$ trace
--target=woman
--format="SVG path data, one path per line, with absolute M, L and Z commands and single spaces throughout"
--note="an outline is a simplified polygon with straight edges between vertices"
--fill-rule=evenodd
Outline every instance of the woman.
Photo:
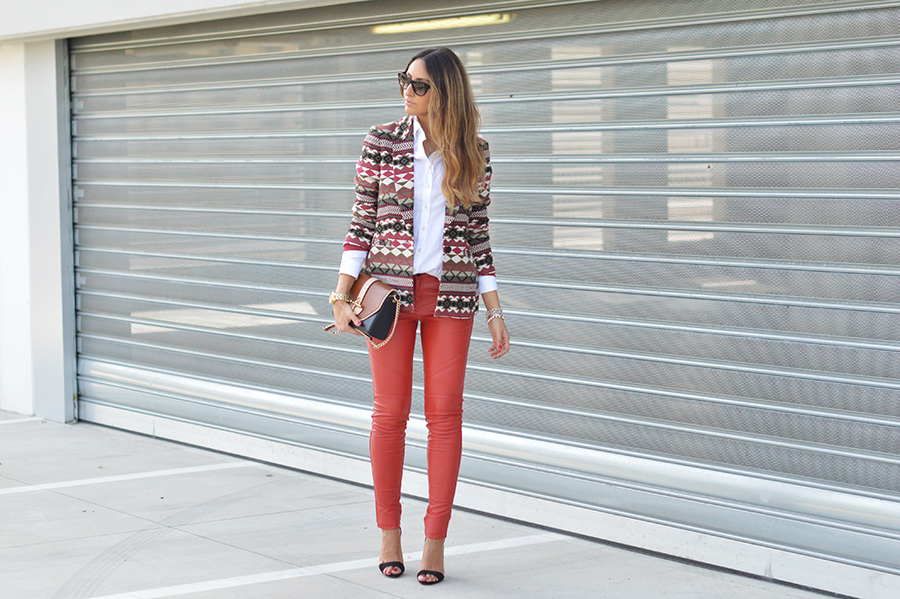
M 487 212 L 491 171 L 487 143 L 478 137 L 479 116 L 465 69 L 459 58 L 448 48 L 434 48 L 418 53 L 398 76 L 407 115 L 401 120 L 372 128 L 365 141 L 356 176 L 356 196 L 350 228 L 345 240 L 338 284 L 331 298 L 337 331 L 355 332 L 350 323 L 360 324 L 347 302 L 351 285 L 363 270 L 399 291 L 402 310 L 392 339 L 378 350 L 368 344 L 374 391 L 374 405 L 370 452 L 375 491 L 377 524 L 382 532 L 379 570 L 388 577 L 399 577 L 404 571 L 400 539 L 401 487 L 406 429 L 411 403 L 413 356 L 417 326 L 421 325 L 425 386 L 425 415 L 428 428 L 428 469 L 429 501 L 425 519 L 425 542 L 418 579 L 421 584 L 434 584 L 444 579 L 443 550 L 460 466 L 463 386 L 469 342 L 480 295 L 488 311 L 486 318 L 493 342 L 488 354 L 495 359 L 509 352 L 509 336 L 502 316 L 489 240 Z

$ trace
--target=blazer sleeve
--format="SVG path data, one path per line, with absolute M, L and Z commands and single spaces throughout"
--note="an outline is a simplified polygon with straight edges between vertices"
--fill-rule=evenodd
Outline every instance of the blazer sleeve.
M 480 139 L 485 157 L 485 178 L 479 186 L 479 202 L 471 207 L 469 219 L 469 234 L 468 238 L 479 276 L 496 276 L 490 242 L 489 221 L 487 211 L 490 201 L 490 186 L 492 171 L 490 160 L 489 146 L 486 141 Z
M 365 139 L 360 157 L 356 165 L 355 188 L 355 200 L 352 210 L 352 217 L 349 229 L 344 241 L 343 247 L 344 251 L 369 251 L 375 231 L 377 210 L 377 203 L 382 164 L 390 159 L 391 154 L 389 146 L 386 141 L 375 134 L 376 127 L 373 127 Z

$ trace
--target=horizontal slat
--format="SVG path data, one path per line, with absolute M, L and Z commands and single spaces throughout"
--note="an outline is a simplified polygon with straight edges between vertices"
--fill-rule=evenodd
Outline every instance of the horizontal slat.
M 593 412 L 586 412 L 558 406 L 532 404 L 519 401 L 512 401 L 496 397 L 488 397 L 466 393 L 466 400 L 509 405 L 521 409 L 538 409 L 543 412 L 575 416 L 591 419 L 605 419 L 604 415 Z M 835 414 L 819 413 L 809 410 L 803 411 L 796 407 L 789 407 L 772 405 L 771 409 L 785 413 L 801 414 L 822 417 L 833 418 Z M 663 390 L 661 391 L 673 398 L 684 398 L 715 403 L 720 403 L 718 398 L 707 398 L 697 395 L 690 395 Z M 627 389 L 644 393 L 648 390 L 627 386 L 611 384 L 606 385 L 611 389 Z M 587 446 L 570 440 L 574 446 Z M 421 393 L 422 387 L 416 384 L 415 389 Z M 106 359 L 99 359 L 106 362 L 117 363 Z M 756 404 L 755 407 L 759 407 L 763 404 Z M 845 420 L 840 416 L 836 416 L 842 420 Z M 307 398 L 310 395 L 304 394 Z
M 788 55 L 815 52 L 861 50 L 897 47 L 900 43 L 895 37 L 882 36 L 852 40 L 836 40 L 755 46 L 690 50 L 606 56 L 595 58 L 564 59 L 493 64 L 489 66 L 472 65 L 466 70 L 472 75 L 489 75 L 513 72 L 554 71 L 638 64 L 667 63 L 689 61 Z M 202 85 L 175 85 L 164 87 L 131 87 L 119 90 L 109 89 L 90 91 L 75 91 L 72 97 L 79 98 L 142 94 L 162 94 L 207 91 L 228 91 L 302 85 L 369 82 L 389 80 L 394 81 L 395 73 L 391 71 L 382 73 L 343 73 L 340 78 L 324 77 L 320 75 L 302 76 L 271 81 L 261 78 L 246 82 L 221 83 Z M 98 70 L 84 69 L 85 73 L 98 72 L 109 73 L 118 72 L 113 69 Z M 83 71 L 75 70 L 76 75 Z
M 315 191 L 336 191 L 353 193 L 354 187 L 346 185 L 325 185 L 312 183 L 308 184 L 270 184 L 252 183 L 248 184 L 230 183 L 225 184 L 186 182 L 152 182 L 127 180 L 113 181 L 98 181 L 76 180 L 76 186 L 104 186 L 127 187 L 167 187 L 190 188 L 203 188 L 260 189 L 306 190 Z
M 887 426 L 895 426 L 898 422 L 896 418 L 865 414 L 859 414 L 823 409 L 799 404 L 777 403 L 751 397 L 735 397 L 697 393 L 645 385 L 623 383 L 612 381 L 594 381 L 593 386 L 606 390 L 658 396 L 678 400 L 696 401 L 711 404 L 763 410 L 775 413 L 790 414 L 838 420 L 845 422 L 854 422 Z M 467 398 L 477 399 L 490 402 L 507 404 L 516 408 L 535 408 L 534 404 L 514 399 L 480 395 L 466 394 Z M 537 404 L 540 409 L 549 413 L 582 414 L 578 410 L 556 406 L 552 404 Z
M 187 349 L 152 343 L 145 341 L 139 341 L 89 333 L 81 333 L 80 338 L 84 340 L 100 340 L 137 348 L 154 349 L 177 354 L 183 356 L 211 358 L 219 360 L 224 360 L 230 363 L 286 370 L 295 373 L 364 382 L 370 382 L 370 377 L 355 375 L 329 370 L 324 370 L 283 363 L 275 363 L 270 361 L 203 351 L 195 349 Z M 217 330 L 218 334 L 235 337 L 235 334 L 223 333 Z M 334 346 L 322 346 L 321 347 L 334 350 Z M 88 352 L 85 357 L 92 357 Z
M 497 247 L 492 250 L 498 255 L 523 256 L 538 256 L 552 258 L 573 258 L 589 260 L 720 267 L 725 268 L 741 268 L 805 272 L 850 274 L 874 276 L 900 276 L 900 269 L 874 266 L 841 266 L 830 264 L 805 264 L 794 262 L 782 262 L 750 260 L 729 260 L 723 259 L 618 253 L 597 253 L 589 251 L 574 252 L 559 250 L 533 250 L 518 248 L 514 249 Z M 230 258 L 226 256 L 111 248 L 80 243 L 77 250 L 109 254 L 184 260 L 197 260 L 241 264 L 260 264 L 302 268 L 318 268 L 322 267 L 290 260 Z M 154 233 L 167 233 L 167 230 L 158 230 L 110 227 L 106 228 L 91 226 L 82 229 L 104 231 Z M 290 241 L 340 243 L 333 239 L 311 238 L 289 238 Z M 176 231 L 180 235 L 193 235 L 192 231 Z M 254 240 L 266 238 L 254 234 L 249 237 Z M 501 225 L 503 219 L 496 219 Z M 277 237 L 275 241 L 284 241 Z M 211 233 L 207 236 L 217 236 Z
M 78 271 L 80 275 L 90 275 L 113 276 L 117 278 L 134 279 L 164 283 L 173 283 L 192 284 L 224 289 L 236 289 L 252 291 L 290 294 L 295 296 L 300 294 L 323 297 L 323 299 L 329 297 L 327 292 L 318 292 L 290 286 L 265 285 L 223 281 L 211 281 L 207 279 L 202 279 L 186 277 L 180 277 L 176 278 L 137 272 L 120 272 L 108 270 L 80 268 Z M 333 266 L 329 270 L 333 272 Z
M 875 199 L 900 200 L 900 192 L 886 189 L 823 189 L 726 187 L 666 187 L 610 186 L 591 188 L 553 187 L 531 188 L 497 188 L 492 186 L 492 194 L 529 195 L 616 196 L 712 197 L 725 198 L 771 197 L 849 200 L 856 199 Z M 174 182 L 147 182 L 126 180 L 114 181 L 93 181 L 77 180 L 76 186 L 158 187 L 212 188 L 309 190 L 353 192 L 354 188 L 349 185 L 290 184 L 270 185 L 257 183 L 247 184 L 186 183 Z
M 547 219 L 538 221 L 527 219 L 514 219 L 498 217 L 491 220 L 497 224 L 513 224 L 535 226 L 568 227 L 688 231 L 733 232 L 753 234 L 815 235 L 886 238 L 900 237 L 900 229 L 893 227 L 875 227 L 867 228 L 833 227 L 825 228 L 809 226 L 767 225 L 719 223 L 702 221 L 698 222 L 670 220 L 662 222 L 628 221 L 609 219 L 591 219 L 577 220 Z
M 724 84 L 708 84 L 653 86 L 633 88 L 615 88 L 584 92 L 552 92 L 510 95 L 483 95 L 476 98 L 480 105 L 500 104 L 518 104 L 530 102 L 567 102 L 621 98 L 719 94 L 726 93 L 768 92 L 790 90 L 836 89 L 854 87 L 891 86 L 900 85 L 900 76 L 885 75 L 851 77 L 830 77 L 758 82 L 740 82 Z M 254 106 L 256 107 L 208 110 L 110 112 L 87 114 L 73 114 L 73 121 L 166 118 L 182 116 L 211 116 L 289 113 L 311 111 L 349 111 L 374 108 L 393 108 L 397 106 L 397 100 L 387 101 L 302 103 L 281 107 Z
M 727 223 L 681 221 L 673 220 L 657 223 L 644 221 L 630 222 L 613 219 L 602 219 L 586 217 L 576 220 L 567 220 L 551 218 L 511 218 L 504 216 L 492 216 L 491 222 L 498 225 L 523 225 L 540 227 L 621 228 L 738 232 L 776 234 L 812 234 L 858 236 L 894 237 L 894 229 L 887 227 L 870 227 L 866 228 L 834 227 L 826 228 Z M 342 224 L 348 220 L 347 213 L 303 210 L 276 210 L 263 208 L 180 206 L 144 204 L 115 204 L 78 201 L 76 205 L 77 210 L 89 208 L 94 210 L 184 214 L 215 215 L 238 215 L 319 219 L 340 219 Z M 756 261 L 738 262 L 731 261 L 725 262 L 707 260 L 697 263 L 747 267 L 795 269 L 834 272 L 855 272 L 861 274 L 900 274 L 900 270 L 881 267 L 873 269 L 863 266 L 856 268 L 842 266 L 838 267 L 821 264 L 775 263 L 768 265 Z M 595 254 L 596 258 L 616 260 L 627 259 L 661 261 L 671 260 L 682 263 L 682 259 L 661 256 L 651 257 L 644 255 L 629 258 L 621 254 Z M 544 251 L 538 255 L 581 257 L 590 256 L 589 250 L 575 253 L 556 250 L 551 255 Z M 500 252 L 518 253 L 523 252 L 530 255 L 535 251 L 521 248 L 514 250 L 495 249 Z M 93 221 L 98 224 L 104 221 Z
M 253 165 L 286 165 L 333 164 L 354 165 L 357 161 L 357 157 L 324 157 L 296 158 L 225 158 L 143 158 L 139 157 L 125 158 L 106 157 L 102 158 L 80 158 L 72 161 L 76 164 L 103 164 L 126 165 Z
M 712 430 L 667 422 L 661 422 L 646 418 L 636 419 L 615 415 L 599 413 L 587 414 L 581 413 L 595 420 L 648 427 L 654 429 L 750 443 L 857 460 L 894 465 L 900 465 L 900 458 L 891 455 L 843 449 L 806 443 L 791 442 L 770 438 L 748 436 L 730 432 Z M 270 362 L 266 362 L 230 355 L 174 347 L 141 341 L 137 341 L 94 334 L 83 333 L 81 338 L 111 342 L 137 348 L 149 348 L 169 352 L 187 357 L 199 357 L 212 358 L 238 364 L 262 366 L 277 366 Z M 340 372 L 323 370 L 279 363 L 276 368 L 304 374 L 330 377 L 356 379 L 357 377 Z M 523 372 L 506 370 L 486 369 L 477 365 L 473 365 L 469 367 L 474 371 L 487 370 L 501 375 L 521 377 L 537 380 L 561 380 L 561 377 L 531 372 Z M 602 382 L 585 379 L 566 379 L 570 384 L 593 386 Z M 215 335 L 233 338 L 246 338 L 246 336 L 229 332 L 213 331 Z M 174 325 L 171 327 L 186 330 L 184 326 Z M 284 340 L 266 340 L 281 343 Z M 298 344 L 291 344 L 306 347 L 310 345 Z M 533 406 L 540 410 L 541 406 Z
M 576 35 L 596 35 L 667 28 L 778 19 L 894 7 L 897 3 L 892 1 L 874 2 L 861 2 L 850 0 L 845 2 L 835 2 L 824 5 L 800 6 L 725 12 L 623 22 L 614 22 L 606 26 L 582 25 L 545 29 L 537 35 L 555 38 Z M 436 17 L 434 12 L 417 10 L 406 15 L 394 13 L 360 21 L 337 20 L 333 19 L 319 24 L 313 24 L 302 27 L 286 27 L 276 31 L 244 30 L 230 34 L 217 32 L 195 35 L 180 39 L 167 36 L 154 40 L 136 40 L 132 38 L 125 42 L 90 44 L 73 43 L 70 51 L 73 55 L 89 52 L 101 52 L 113 49 L 130 49 L 157 45 L 165 46 L 203 41 L 221 41 L 266 35 L 300 33 L 312 30 L 332 29 L 365 24 L 378 24 L 406 19 L 423 20 Z M 567 5 L 590 2 L 587 0 L 569 0 L 569 2 L 541 2 L 531 6 L 517 2 L 492 2 L 485 7 L 491 12 L 501 9 L 522 9 L 547 7 L 560 8 Z M 449 38 L 458 45 L 467 43 L 459 35 Z M 455 16 L 471 14 L 457 8 L 451 14 Z M 351 48 L 349 52 L 359 52 L 360 48 Z M 443 40 L 438 39 L 433 45 L 439 45 Z M 512 39 L 523 39 L 522 34 Z
M 348 130 L 291 131 L 280 132 L 262 131 L 247 133 L 188 133 L 168 135 L 98 135 L 94 136 L 76 135 L 72 137 L 75 142 L 85 141 L 165 141 L 188 140 L 208 140 L 273 139 L 321 138 L 340 137 L 352 137 L 362 139 L 368 132 L 364 129 L 352 129 Z
M 326 270 L 333 271 L 334 269 L 315 264 L 287 260 L 242 258 L 216 255 L 165 253 L 161 252 L 116 250 L 104 248 L 81 247 L 76 251 L 83 252 L 141 258 L 160 258 L 175 261 L 196 261 L 206 263 L 251 266 L 265 266 L 303 270 Z M 88 272 L 87 268 L 82 272 Z
M 884 189 L 789 188 L 743 187 L 693 187 L 689 186 L 669 187 L 617 186 L 606 186 L 590 189 L 568 188 L 563 187 L 519 188 L 504 187 L 498 188 L 492 186 L 492 194 L 526 195 L 640 196 L 687 197 L 707 197 L 726 198 L 733 197 L 748 198 L 752 197 L 777 198 L 801 198 L 842 200 L 863 199 L 876 199 L 895 200 L 900 199 L 900 192 Z
M 342 245 L 344 240 L 331 238 L 273 235 L 267 235 L 259 233 L 243 233 L 215 232 L 200 230 L 160 229 L 133 227 L 119 227 L 88 225 L 77 225 L 75 230 L 117 232 L 167 235 L 230 239 L 245 239 L 259 241 L 284 241 L 336 245 Z
M 332 18 L 288 25 L 283 24 L 280 19 L 276 20 L 276 24 L 257 27 L 242 26 L 235 29 L 225 29 L 210 33 L 186 34 L 168 30 L 165 35 L 160 37 L 147 37 L 145 31 L 129 36 L 128 40 L 107 42 L 97 41 L 84 41 L 92 38 L 83 38 L 73 44 L 70 50 L 72 54 L 107 51 L 111 49 L 126 49 L 156 45 L 170 45 L 182 43 L 194 43 L 198 41 L 219 41 L 288 33 L 302 33 L 337 28 L 363 26 L 405 19 L 432 19 L 444 17 L 455 17 L 482 11 L 486 7 L 492 10 L 501 9 L 514 9 L 525 10 L 530 8 L 559 7 L 590 2 L 594 0 L 556 0 L 552 1 L 498 0 L 487 4 L 475 3 L 470 9 L 462 6 L 450 8 L 438 7 L 430 8 L 418 7 L 414 10 L 404 11 L 394 11 L 376 16 Z M 152 36 L 154 32 L 148 32 Z
M 595 325 L 622 326 L 640 329 L 683 332 L 737 338 L 799 343 L 807 345 L 885 351 L 900 351 L 900 342 L 891 343 L 841 337 L 832 337 L 821 335 L 795 335 L 776 331 L 741 329 L 725 326 L 716 327 L 632 319 L 544 312 L 511 308 L 504 311 L 508 316 L 544 319 L 553 324 L 567 322 Z M 272 316 L 281 317 L 287 315 L 298 320 L 320 320 L 295 312 L 288 312 L 271 309 L 266 310 L 241 306 L 193 302 L 120 293 L 97 291 L 81 288 L 77 295 L 132 302 L 146 302 L 168 306 L 177 309 L 194 309 L 216 311 L 257 316 Z M 853 419 L 853 414 L 841 414 L 841 418 Z M 881 422 L 885 424 L 900 424 L 899 420 Z M 772 405 L 766 409 L 782 409 L 785 407 Z
M 696 428 L 644 419 L 636 419 L 599 413 L 575 412 L 568 410 L 555 410 L 560 413 L 575 414 L 585 417 L 657 427 L 670 430 L 737 439 L 750 442 L 759 442 L 809 451 L 864 459 L 900 465 L 900 459 L 895 456 L 837 449 L 832 447 L 821 447 L 771 439 L 755 439 L 740 435 Z M 150 326 L 163 326 L 167 329 L 194 332 L 240 340 L 249 340 L 299 348 L 343 352 L 356 350 L 340 349 L 328 344 L 320 344 L 281 338 L 269 337 L 257 334 L 244 334 L 229 330 L 213 329 L 168 322 L 131 318 L 121 318 L 108 315 L 85 313 L 83 316 Z M 219 354 L 118 337 L 82 332 L 82 338 L 103 340 L 138 347 L 143 347 L 175 352 L 188 356 L 202 356 L 244 363 L 261 363 L 227 354 Z M 468 367 L 474 371 L 493 372 L 504 375 L 539 380 L 565 381 L 570 384 L 607 387 L 611 385 L 601 380 L 581 379 L 537 372 L 490 368 L 473 364 Z M 289 369 L 311 374 L 343 376 L 338 372 L 324 371 L 302 367 L 288 367 Z M 662 357 L 647 355 L 631 355 L 631 359 L 652 360 Z M 543 410 L 545 406 L 537 404 L 528 406 L 532 409 Z M 526 347 L 527 343 L 513 341 L 513 345 Z M 489 339 L 475 337 L 474 341 L 489 342 Z M 791 376 L 782 371 L 775 376 Z M 270 364 L 282 368 L 284 364 Z M 421 358 L 414 358 L 415 362 L 421 362 Z
M 565 227 L 688 231 L 733 232 L 757 234 L 811 235 L 886 238 L 900 237 L 900 229 L 893 227 L 823 227 L 805 226 L 720 223 L 703 221 L 686 221 L 670 220 L 662 222 L 632 221 L 586 217 L 578 220 L 547 218 L 514 219 L 507 217 L 492 217 L 491 222 L 498 225 L 522 225 L 538 227 Z M 228 209 L 186 209 L 161 207 L 157 209 L 166 211 L 217 214 L 251 214 L 263 216 L 286 216 L 347 219 L 346 214 L 278 211 L 252 211 Z M 166 229 L 147 227 L 122 227 L 80 224 L 77 229 L 170 234 L 218 235 L 212 232 L 178 228 Z M 335 243 L 343 240 L 325 240 L 313 237 L 291 237 L 285 239 L 318 243 L 324 242 Z M 260 239 L 272 239 L 261 235 Z M 893 272 L 882 269 L 882 273 Z
M 808 263 L 749 260 L 730 260 L 722 258 L 712 258 L 686 257 L 641 254 L 615 253 L 596 253 L 589 251 L 568 252 L 563 250 L 552 250 L 512 249 L 500 247 L 493 249 L 493 253 L 520 256 L 536 256 L 558 258 L 591 259 L 602 261 L 614 261 L 628 263 L 636 263 L 708 266 L 723 268 L 738 268 L 807 272 L 853 274 L 877 276 L 900 276 L 900 269 L 879 267 L 872 265 L 851 267 L 820 263 Z
M 900 314 L 900 306 L 886 303 L 860 302 L 848 302 L 821 300 L 807 300 L 802 298 L 741 294 L 692 290 L 665 289 L 635 286 L 614 286 L 601 284 L 573 283 L 517 279 L 503 279 L 500 284 L 538 290 L 544 288 L 595 293 L 610 293 L 654 297 L 681 298 L 780 306 L 804 307 L 831 310 L 843 310 L 891 314 Z M 124 278 L 218 286 L 229 288 L 241 288 L 290 293 L 302 292 L 302 290 L 284 286 L 253 285 L 188 277 L 169 277 L 138 272 L 80 268 L 79 273 L 120 277 Z M 334 266 L 305 265 L 301 268 L 334 272 Z M 326 298 L 328 293 L 324 291 L 314 293 Z
M 704 368 L 735 372 L 761 374 L 779 377 L 820 381 L 867 387 L 866 386 L 900 390 L 900 381 L 870 377 L 852 377 L 805 370 L 766 367 L 757 365 L 734 363 L 722 360 L 710 361 L 686 358 L 647 352 L 629 352 L 519 340 L 513 340 L 511 346 L 526 347 L 583 356 L 610 357 Z M 212 329 L 163 320 L 150 320 L 132 317 L 123 317 L 81 311 L 80 316 L 151 326 L 159 326 L 174 330 L 189 331 L 241 339 L 245 339 L 327 351 L 336 350 L 333 345 L 269 337 L 256 334 L 244 334 L 220 328 Z M 501 369 L 491 368 L 487 372 L 496 372 L 512 376 L 531 378 L 531 373 Z M 581 380 L 569 377 L 562 377 L 568 382 L 574 384 L 590 384 L 586 379 Z M 291 320 L 283 316 L 273 317 L 285 324 Z M 476 371 L 485 369 L 479 366 L 470 364 L 469 368 Z M 327 318 L 318 318 L 319 322 L 327 324 L 331 321 Z M 550 377 L 559 380 L 551 375 L 534 375 L 538 378 Z M 88 338 L 93 336 L 82 331 L 82 337 Z M 488 339 L 475 337 L 474 340 L 487 341 Z M 900 465 L 900 457 L 896 461 Z M 129 343 L 133 341 L 122 340 Z
M 504 286 L 519 286 L 539 289 L 544 288 L 601 293 L 618 293 L 673 298 L 698 299 L 706 299 L 718 301 L 729 301 L 754 304 L 764 304 L 829 309 L 900 314 L 900 307 L 885 303 L 845 302 L 816 301 L 774 296 L 756 296 L 715 292 L 707 292 L 619 286 L 609 286 L 601 284 L 585 284 L 565 283 L 557 281 L 549 282 L 535 280 L 509 279 L 503 281 Z
M 195 310 L 201 313 L 219 313 L 246 316 L 312 322 L 318 323 L 322 321 L 322 317 L 292 310 L 285 303 L 285 308 L 281 309 L 275 308 L 263 309 L 258 307 L 243 305 L 237 306 L 218 303 L 208 303 L 192 302 L 181 299 L 175 300 L 163 298 L 151 298 L 146 296 L 132 295 L 124 293 L 100 292 L 87 289 L 79 289 L 77 298 L 96 298 L 126 303 L 130 305 L 139 304 L 156 307 L 165 306 L 169 311 L 173 310 L 177 312 Z M 79 314 L 89 314 L 100 317 L 114 315 L 97 312 L 92 312 L 88 309 L 79 309 Z
M 633 121 L 611 121 L 592 123 L 575 123 L 487 126 L 481 130 L 484 135 L 532 134 L 541 133 L 601 133 L 605 131 L 635 131 L 762 128 L 770 127 L 833 126 L 868 125 L 891 125 L 900 123 L 900 113 L 880 113 L 876 114 L 855 114 L 809 115 L 793 117 L 757 117 L 709 118 Z M 268 131 L 215 133 L 135 134 L 109 135 L 76 135 L 73 139 L 77 142 L 130 142 L 228 140 L 232 141 L 249 140 L 265 140 L 350 137 L 361 140 L 366 134 L 366 130 L 361 128 L 345 130 Z
M 492 164 L 568 164 L 645 163 L 654 164 L 685 163 L 694 164 L 739 162 L 891 162 L 900 161 L 900 151 L 864 152 L 764 152 L 666 153 L 658 154 L 650 153 L 630 154 L 614 153 L 592 154 L 532 155 L 507 155 L 491 158 Z M 323 157 L 305 158 L 185 158 L 171 157 L 145 158 L 141 157 L 123 158 L 108 157 L 100 158 L 79 158 L 74 160 L 74 164 L 171 165 L 259 165 L 356 164 L 357 157 Z
M 513 342 L 513 345 L 580 355 L 608 356 L 649 361 L 663 361 L 675 364 L 728 369 L 738 371 L 771 374 L 779 376 L 810 378 L 832 382 L 847 382 L 860 385 L 860 379 L 838 381 L 826 373 L 810 373 L 802 372 L 798 375 L 794 372 L 761 367 L 747 364 L 730 364 L 720 361 L 706 363 L 699 361 L 642 352 L 630 353 L 579 346 L 565 346 L 548 343 L 523 340 Z M 181 315 L 181 310 L 157 312 L 162 320 L 145 319 L 134 316 L 118 316 L 82 309 L 79 313 L 83 316 L 149 326 L 153 325 L 175 330 L 199 332 L 312 348 L 325 349 L 337 349 L 332 346 L 325 347 L 320 344 L 251 334 L 243 334 L 226 331 L 229 327 L 206 328 L 168 319 L 171 314 Z M 223 323 L 231 315 L 254 317 L 263 317 L 258 326 L 283 325 L 295 321 L 307 321 L 327 324 L 331 320 L 327 317 L 312 317 L 282 312 L 242 308 L 210 306 L 191 313 L 198 322 L 221 313 Z M 235 318 L 233 327 L 237 328 L 254 326 L 254 318 L 245 319 Z M 197 308 L 203 304 L 188 304 L 181 302 L 154 302 L 171 306 Z M 869 383 L 873 381 L 876 386 L 883 382 L 868 376 Z M 489 341 L 489 339 L 476 336 L 475 341 Z M 728 331 L 718 330 L 715 334 L 726 335 Z M 94 294 L 105 297 L 113 297 L 113 294 Z M 624 323 L 606 320 L 606 322 L 620 325 Z M 142 310 L 142 314 L 152 314 L 153 311 Z M 673 328 L 660 326 L 655 328 L 662 330 Z M 599 318 L 591 322 L 602 322 Z
M 256 215 L 273 216 L 288 216 L 318 218 L 339 218 L 348 221 L 348 215 L 343 212 L 311 211 L 307 210 L 276 210 L 259 207 L 255 208 L 219 208 L 212 206 L 157 205 L 147 204 L 115 204 L 78 201 L 75 205 L 80 208 L 88 208 L 106 210 L 121 210 L 132 211 L 136 210 L 153 212 L 157 211 L 178 213 Z

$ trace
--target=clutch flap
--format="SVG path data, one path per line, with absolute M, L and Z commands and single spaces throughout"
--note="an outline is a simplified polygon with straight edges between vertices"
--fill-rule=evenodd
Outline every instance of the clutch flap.
M 371 276 L 361 274 L 357 279 L 351 289 L 350 293 L 352 300 L 353 310 L 362 321 L 379 311 L 385 300 L 391 295 L 397 293 L 391 287 Z

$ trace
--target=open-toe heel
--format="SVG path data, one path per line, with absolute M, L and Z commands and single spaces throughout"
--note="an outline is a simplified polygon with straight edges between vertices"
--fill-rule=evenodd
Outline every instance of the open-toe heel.
M 423 569 L 418 571 L 417 576 L 418 582 L 423 585 L 431 585 L 439 583 L 443 581 L 445 576 L 443 572 L 432 570 Z M 433 578 L 432 580 L 422 580 L 422 577 L 426 577 L 429 576 Z M 443 556 L 443 541 L 441 541 L 441 551 Z M 426 535 L 425 541 L 426 546 L 429 540 Z M 423 548 L 423 561 L 425 552 Z M 443 564 L 443 560 L 441 560 L 441 564 Z
M 392 578 L 398 578 L 406 571 L 403 562 L 397 561 L 392 561 L 390 562 L 386 562 L 379 564 L 379 571 L 385 576 Z M 402 534 L 402 529 L 398 529 L 398 533 Z M 396 568 L 400 572 L 393 572 Z M 384 571 L 389 569 L 389 572 Z

